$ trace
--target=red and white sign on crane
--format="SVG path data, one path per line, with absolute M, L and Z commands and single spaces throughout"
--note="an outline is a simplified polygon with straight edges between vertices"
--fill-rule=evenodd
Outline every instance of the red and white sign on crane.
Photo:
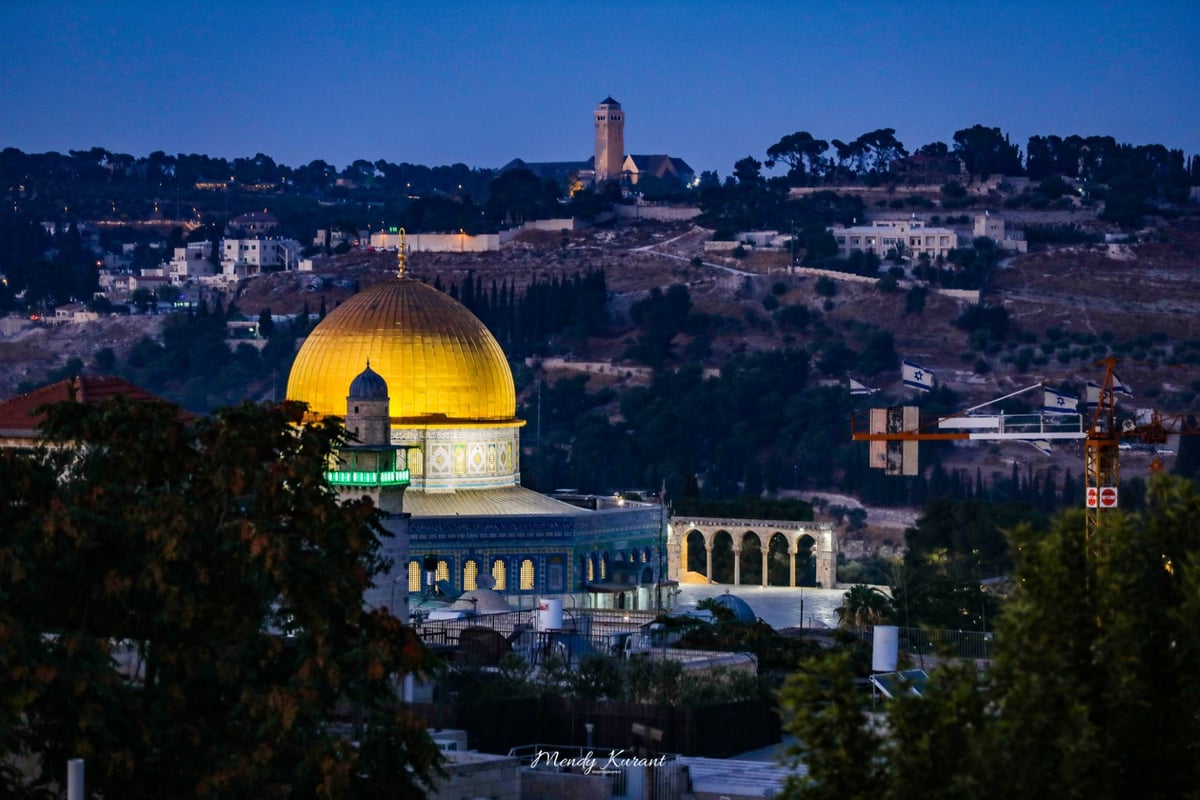
M 1105 486 L 1103 487 L 1088 487 L 1086 494 L 1086 506 L 1089 508 L 1114 508 L 1118 506 L 1118 488 L 1111 486 Z

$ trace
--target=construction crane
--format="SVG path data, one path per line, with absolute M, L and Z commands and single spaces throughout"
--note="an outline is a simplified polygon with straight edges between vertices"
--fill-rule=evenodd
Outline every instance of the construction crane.
M 1109 357 L 1094 364 L 1106 367 L 1102 384 L 1093 385 L 1095 409 L 1089 416 L 1075 412 L 1042 412 L 1022 414 L 991 413 L 987 408 L 1027 392 L 1047 389 L 1040 382 L 950 416 L 923 419 L 916 405 L 869 409 L 869 429 L 859 431 L 851 418 L 852 440 L 870 442 L 870 467 L 884 469 L 888 475 L 918 475 L 918 446 L 920 441 L 1023 441 L 1047 452 L 1054 441 L 1084 440 L 1086 537 L 1089 544 L 1100 525 L 1102 512 L 1118 507 L 1120 476 L 1120 440 L 1134 438 L 1146 444 L 1164 444 L 1171 432 L 1197 433 L 1195 422 L 1183 417 L 1167 419 L 1154 410 L 1134 417 L 1117 420 L 1117 394 L 1129 392 L 1115 372 L 1116 358 Z

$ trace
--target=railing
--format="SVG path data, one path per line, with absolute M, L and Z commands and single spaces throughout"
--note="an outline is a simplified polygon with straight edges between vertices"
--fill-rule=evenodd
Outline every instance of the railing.
M 944 655 L 956 658 L 979 660 L 990 660 L 994 636 L 989 632 L 954 630 L 929 630 L 918 628 L 899 628 L 900 650 L 910 656 L 935 656 Z
M 955 630 L 937 630 L 907 627 L 898 627 L 898 646 L 900 655 L 917 660 L 927 656 L 933 658 L 951 658 L 975 660 L 991 660 L 994 638 L 991 632 Z M 867 646 L 873 645 L 873 629 L 869 627 L 855 633 Z
M 329 484 L 338 485 L 371 486 L 383 486 L 408 485 L 410 481 L 410 470 L 367 471 L 329 471 L 324 474 Z

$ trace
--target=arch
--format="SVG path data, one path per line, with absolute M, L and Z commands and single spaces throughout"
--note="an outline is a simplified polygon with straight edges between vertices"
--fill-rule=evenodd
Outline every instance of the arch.
M 498 558 L 493 561 L 491 571 L 492 576 L 495 582 L 494 590 L 502 592 L 507 589 L 507 567 L 503 559 Z
M 814 586 L 834 586 L 836 581 L 837 536 L 832 524 L 743 519 L 691 518 L 673 519 L 662 557 L 667 568 L 661 578 L 686 579 L 686 573 L 698 573 L 717 583 L 733 581 L 734 566 L 739 574 L 735 577 L 743 584 L 760 583 L 773 586 L 797 586 L 801 581 Z M 735 540 L 737 544 L 737 559 L 733 558 Z M 759 558 L 754 562 L 755 547 Z M 738 531 L 736 537 L 729 531 Z
M 599 580 L 604 581 L 608 580 L 610 560 L 609 555 L 606 551 L 600 555 L 599 564 Z
M 767 552 L 768 573 L 766 586 L 794 586 L 793 558 L 790 543 L 786 534 L 776 530 L 768 539 Z
M 445 560 L 438 560 L 437 567 L 435 573 L 435 580 L 440 581 L 450 581 L 450 569 L 449 562 Z
M 737 558 L 737 568 L 734 583 L 746 585 L 763 585 L 762 552 L 762 542 L 758 534 L 753 531 L 744 531 L 739 535 Z
M 419 593 L 421 590 L 421 563 L 417 560 L 409 560 L 407 567 L 407 579 L 408 591 L 411 593 Z
M 650 563 L 652 554 L 651 547 L 645 547 L 642 552 L 642 557 L 641 559 L 642 563 Z
M 713 534 L 710 545 L 711 563 L 711 569 L 707 576 L 710 580 L 719 583 L 733 583 L 735 569 L 734 542 L 732 534 L 722 528 Z
M 478 584 L 477 580 L 479 571 L 479 565 L 477 560 L 473 558 L 469 558 L 464 561 L 462 573 L 462 587 L 463 591 L 472 591 L 478 588 Z
M 535 566 L 532 559 L 526 558 L 521 561 L 520 566 L 519 578 L 520 582 L 519 587 L 520 591 L 530 591 L 534 589 L 536 576 Z
M 585 580 L 588 582 L 594 582 L 596 573 L 596 553 L 591 553 L 584 556 L 584 566 Z
M 792 557 L 795 564 L 796 586 L 812 586 L 816 584 L 815 565 L 815 553 L 817 542 L 813 535 L 803 534 L 795 538 L 794 548 Z
M 681 564 L 684 571 L 707 575 L 707 540 L 702 532 L 694 528 L 687 531 L 681 539 Z

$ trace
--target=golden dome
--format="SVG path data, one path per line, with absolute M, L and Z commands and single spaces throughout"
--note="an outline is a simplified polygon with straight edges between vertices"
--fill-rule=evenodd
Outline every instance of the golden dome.
M 387 382 L 392 423 L 427 425 L 481 422 L 515 422 L 515 390 L 511 370 L 499 344 L 479 319 L 453 298 L 414 279 L 397 277 L 351 297 L 316 326 L 301 346 L 288 378 L 287 398 L 307 402 L 311 412 L 319 415 L 345 417 L 349 386 L 368 362 Z

